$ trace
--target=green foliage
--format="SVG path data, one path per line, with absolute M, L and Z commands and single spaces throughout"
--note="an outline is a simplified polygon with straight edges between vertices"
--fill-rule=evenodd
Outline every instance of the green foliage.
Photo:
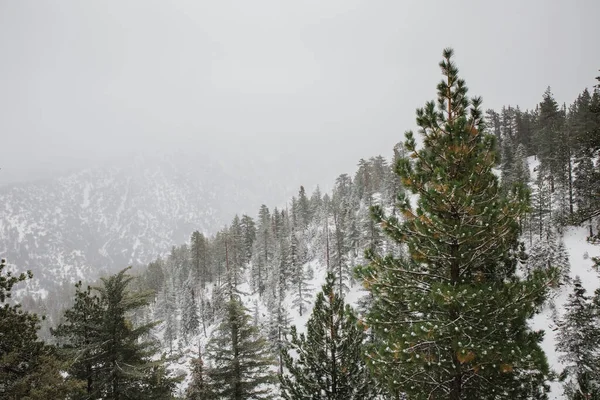
M 63 377 L 62 373 L 65 369 L 65 365 L 56 353 L 54 347 L 46 345 L 38 339 L 39 319 L 35 314 L 24 312 L 19 305 L 11 305 L 4 302 L 11 297 L 11 291 L 14 285 L 32 277 L 31 273 L 15 275 L 5 271 L 6 265 L 4 258 L 0 263 L 0 398 L 12 400 L 18 400 L 25 399 L 30 400 L 39 399 L 62 398 L 79 393 L 83 387 L 83 383 L 71 377 L 67 378 Z
M 573 289 L 565 306 L 565 315 L 557 324 L 559 329 L 556 350 L 562 353 L 560 358 L 565 367 L 560 377 L 564 380 L 564 392 L 569 400 L 584 400 L 600 398 L 600 358 L 597 353 L 600 346 L 600 330 L 598 326 L 598 310 L 587 295 L 581 284 L 581 280 L 577 277 L 574 282 Z
M 205 283 L 212 280 L 211 270 L 209 264 L 209 253 L 207 239 L 198 231 L 194 231 L 191 237 L 191 247 L 190 245 L 191 260 L 193 271 L 193 275 L 196 281 L 200 283 L 203 288 Z
M 239 299 L 232 295 L 227 303 L 226 314 L 207 346 L 207 357 L 211 362 L 211 366 L 207 371 L 207 375 L 210 381 L 210 391 L 215 395 L 214 399 L 232 400 L 261 399 L 275 399 L 272 383 L 277 379 L 273 373 L 274 361 L 269 351 L 268 343 L 260 334 L 257 327 L 251 325 L 251 318 Z
M 102 322 L 102 307 L 99 296 L 92 294 L 90 285 L 84 290 L 80 281 L 76 285 L 75 302 L 71 309 L 66 310 L 63 317 L 64 322 L 50 332 L 63 344 L 61 351 L 68 359 L 72 360 L 68 370 L 69 374 L 86 383 L 86 398 L 97 398 L 100 394 L 100 388 L 97 384 L 98 376 L 98 362 L 101 354 L 99 346 L 99 332 Z
M 468 98 L 465 82 L 458 77 L 458 70 L 451 59 L 453 52 L 447 49 L 440 65 L 444 78 L 438 85 L 438 99 L 417 110 L 417 121 L 425 145 L 418 151 L 412 132 L 407 132 L 405 146 L 411 158 L 398 160 L 396 171 L 406 188 L 419 196 L 415 212 L 408 197 L 401 195 L 398 207 L 404 218 L 402 222 L 394 216 L 386 216 L 380 207 L 373 207 L 373 216 L 391 238 L 408 249 L 408 257 L 381 256 L 368 251 L 369 265 L 359 268 L 358 273 L 373 296 L 372 306 L 366 320 L 376 339 L 368 351 L 368 361 L 378 379 L 385 380 L 392 393 L 406 393 L 410 399 L 446 398 L 451 400 L 466 399 L 543 398 L 549 372 L 545 356 L 539 345 L 543 334 L 529 330 L 527 323 L 545 299 L 548 286 L 555 278 L 555 271 L 537 271 L 524 281 L 516 276 L 519 222 L 528 208 L 528 191 L 517 183 L 504 197 L 492 169 L 495 164 L 495 139 L 486 133 L 480 109 L 481 98 Z
M 214 399 L 214 394 L 210 389 L 205 372 L 204 363 L 200 354 L 199 356 L 191 361 L 192 366 L 191 371 L 191 381 L 186 391 L 185 396 L 185 400 L 210 400 Z
M 92 293 L 89 287 L 84 291 L 78 283 L 74 307 L 65 312 L 65 321 L 53 332 L 62 343 L 62 347 L 71 357 L 70 373 L 87 381 L 87 394 L 81 398 L 90 399 L 170 399 L 176 382 L 182 377 L 172 377 L 165 366 L 166 359 L 157 359 L 158 343 L 149 339 L 149 334 L 158 322 L 134 326 L 128 317 L 131 313 L 148 304 L 152 293 L 129 292 L 128 287 L 134 278 L 127 274 L 129 267 L 120 272 L 107 278 L 102 278 L 102 286 L 93 288 L 98 294 Z
M 197 334 L 200 326 L 200 321 L 199 317 L 195 291 L 190 286 L 188 282 L 183 289 L 183 296 L 181 308 L 181 334 L 187 344 L 188 336 L 192 336 Z
M 366 338 L 364 332 L 358 327 L 357 322 L 349 306 L 345 306 L 343 297 L 339 296 L 334 287 L 335 281 L 334 275 L 329 273 L 322 291 L 318 293 L 312 313 L 307 323 L 307 334 L 297 334 L 296 327 L 291 328 L 291 339 L 282 354 L 287 372 L 280 374 L 283 397 L 288 400 L 304 399 L 321 400 L 350 400 L 374 398 L 375 392 L 371 379 L 362 358 L 362 345 Z

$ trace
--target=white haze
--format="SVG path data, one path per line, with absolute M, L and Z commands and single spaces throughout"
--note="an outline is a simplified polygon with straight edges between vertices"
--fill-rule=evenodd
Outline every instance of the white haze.
M 143 154 L 180 151 L 207 156 L 242 168 L 250 160 L 259 167 L 253 179 L 290 180 L 292 185 L 328 184 L 339 173 L 352 171 L 358 158 L 381 154 L 389 156 L 393 145 L 403 138 L 403 131 L 414 127 L 414 110 L 435 96 L 435 87 L 440 77 L 437 65 L 444 47 L 454 47 L 457 62 L 473 94 L 483 95 L 485 108 L 498 108 L 508 103 L 533 108 L 549 84 L 559 102 L 571 102 L 583 88 L 592 86 L 600 64 L 598 48 L 600 1 L 394 1 L 323 0 L 183 1 L 54 1 L 0 0 L 0 184 L 47 177 L 62 171 Z

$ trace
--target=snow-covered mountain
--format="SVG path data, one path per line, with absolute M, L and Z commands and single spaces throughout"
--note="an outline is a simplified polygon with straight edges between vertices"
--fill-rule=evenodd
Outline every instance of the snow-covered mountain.
M 173 244 L 187 241 L 194 230 L 212 234 L 237 212 L 253 212 L 268 193 L 285 194 L 285 190 L 263 182 L 257 185 L 253 174 L 261 173 L 259 167 L 243 168 L 226 167 L 207 158 L 184 155 L 172 156 L 139 157 L 116 166 L 88 169 L 48 180 L 0 187 L 0 254 L 20 270 L 31 269 L 34 274 L 33 288 L 37 287 L 43 293 L 62 281 L 91 280 L 128 265 L 146 263 L 159 254 L 169 250 Z

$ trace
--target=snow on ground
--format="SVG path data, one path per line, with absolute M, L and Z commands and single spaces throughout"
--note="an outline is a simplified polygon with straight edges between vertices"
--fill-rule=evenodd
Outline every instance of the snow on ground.
M 569 256 L 571 271 L 571 278 L 580 277 L 586 290 L 591 294 L 600 286 L 600 279 L 598 274 L 593 268 L 591 257 L 600 256 L 600 246 L 594 245 L 587 241 L 587 227 L 568 227 L 563 230 L 562 237 Z M 567 285 L 554 295 L 553 301 L 554 307 L 547 305 L 543 311 L 534 317 L 530 324 L 533 329 L 546 331 L 542 346 L 547 356 L 551 369 L 557 373 L 561 372 L 562 366 L 559 360 L 559 354 L 555 351 L 556 339 L 556 318 L 560 318 L 564 311 L 564 305 L 572 289 L 572 285 Z M 293 297 L 290 290 L 284 302 L 289 313 L 291 324 L 296 326 L 299 332 L 305 332 L 306 324 L 311 314 L 315 297 L 325 282 L 326 272 L 326 266 L 316 257 L 304 266 L 314 271 L 313 278 L 308 282 L 312 297 L 311 302 L 301 317 L 293 305 Z M 202 333 L 191 340 L 189 346 L 180 349 L 184 357 L 177 362 L 179 371 L 188 373 L 188 377 L 180 386 L 181 394 L 189 381 L 189 360 L 198 355 L 198 345 L 204 348 L 216 326 L 207 327 L 207 336 Z M 238 288 L 242 293 L 242 300 L 246 307 L 254 314 L 255 308 L 258 304 L 258 317 L 261 325 L 267 323 L 269 313 L 266 306 L 259 298 L 257 294 L 253 294 L 248 284 L 244 283 Z M 359 301 L 366 293 L 359 282 L 355 282 L 346 295 L 345 301 L 356 308 Z M 564 400 L 562 393 L 562 386 L 560 382 L 551 382 L 550 400 Z M 531 182 L 532 186 L 536 179 L 539 162 L 535 157 L 528 157 L 528 161 L 531 174 Z M 416 207 L 417 196 L 409 194 L 409 201 Z
M 600 256 L 600 246 L 591 244 L 587 240 L 588 229 L 584 227 L 566 227 L 563 231 L 562 238 L 569 255 L 570 267 L 570 275 L 572 279 L 579 276 L 586 291 L 591 295 L 600 285 L 600 278 L 597 271 L 593 270 L 591 257 Z M 561 318 L 564 312 L 564 305 L 569 295 L 572 291 L 572 285 L 568 285 L 559 291 L 554 299 L 554 310 L 550 307 L 546 307 L 543 312 L 535 316 L 530 326 L 534 329 L 546 331 L 542 347 L 546 354 L 551 368 L 559 374 L 562 370 L 562 366 L 559 360 L 560 355 L 555 351 L 556 341 L 556 319 Z M 532 156 L 527 158 L 530 171 L 530 185 L 535 188 L 535 184 L 540 163 L 538 157 Z M 552 382 L 551 387 L 552 391 L 549 399 L 562 400 L 566 398 L 562 395 L 562 386 L 560 382 Z
M 591 257 L 600 256 L 600 247 L 587 242 L 587 229 L 584 227 L 570 227 L 565 229 L 563 239 L 569 255 L 571 270 L 571 278 L 579 276 L 586 291 L 590 294 L 600 286 L 600 280 L 598 274 L 592 267 L 593 263 Z M 560 373 L 562 369 L 562 365 L 559 361 L 559 354 L 555 351 L 556 341 L 556 326 L 554 313 L 559 319 L 564 313 L 564 305 L 568 296 L 572 291 L 572 284 L 562 288 L 555 299 L 555 313 L 548 307 L 534 318 L 531 324 L 532 328 L 536 329 L 542 329 L 546 332 L 542 346 L 547 356 L 550 366 L 555 372 Z M 562 386 L 560 382 L 553 382 L 551 386 L 552 390 L 550 399 L 562 400 L 566 398 L 562 395 Z
M 529 166 L 530 172 L 530 178 L 531 182 L 535 182 L 537 178 L 537 172 L 540 164 L 539 159 L 535 156 L 531 156 L 527 158 L 527 162 Z

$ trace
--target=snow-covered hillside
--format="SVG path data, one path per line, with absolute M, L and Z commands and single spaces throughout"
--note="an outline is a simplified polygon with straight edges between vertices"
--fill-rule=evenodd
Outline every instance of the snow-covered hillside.
M 310 256 L 301 268 L 306 271 L 312 271 L 311 277 L 306 283 L 310 290 L 310 301 L 302 316 L 294 305 L 295 294 L 292 289 L 288 289 L 282 303 L 287 311 L 292 325 L 296 326 L 301 333 L 304 329 L 314 302 L 314 297 L 324 283 L 327 269 L 323 251 L 323 240 L 324 226 L 319 225 L 308 228 L 311 233 L 307 245 Z M 591 292 L 600 286 L 597 272 L 592 267 L 593 263 L 591 257 L 600 256 L 600 246 L 587 242 L 587 231 L 585 227 L 566 227 L 558 233 L 557 241 L 562 241 L 567 251 L 570 264 L 570 277 L 580 276 L 587 290 Z M 563 369 L 555 348 L 556 320 L 562 316 L 564 303 L 572 288 L 569 282 L 552 293 L 552 298 L 539 314 L 531 321 L 532 328 L 545 331 L 543 346 L 552 370 L 558 373 Z M 251 272 L 253 267 L 251 263 L 245 266 L 242 283 L 239 287 L 242 301 L 254 316 L 255 322 L 266 335 L 273 309 L 266 296 L 261 297 L 251 286 Z M 181 356 L 173 365 L 178 372 L 189 373 L 191 359 L 198 356 L 198 348 L 204 349 L 218 323 L 218 318 L 207 326 L 206 333 L 202 332 L 187 339 L 187 345 L 180 338 L 174 341 L 175 352 Z M 359 282 L 353 282 L 346 295 L 346 301 L 357 308 L 361 299 L 366 293 Z M 363 225 L 368 205 L 364 200 L 352 211 Z M 563 399 L 561 382 L 552 382 L 550 399 Z M 528 161 L 532 178 L 530 184 L 535 193 L 535 180 L 538 163 L 532 156 Z M 360 252 L 354 255 L 350 252 L 347 259 L 348 266 L 356 266 L 364 261 Z M 539 238 L 530 239 L 530 235 L 524 235 L 523 240 L 527 246 L 528 250 L 532 250 Z M 371 197 L 377 202 L 382 201 L 383 196 L 378 192 Z M 182 394 L 189 381 L 189 377 L 179 387 Z M 215 287 L 213 283 L 205 292 L 208 298 Z M 328 228 L 333 238 L 335 225 L 330 223 Z M 165 326 L 163 323 L 159 336 L 163 334 Z M 416 199 L 412 195 L 413 204 Z M 161 307 L 158 303 L 154 308 Z
M 562 240 L 569 256 L 571 282 L 577 276 L 581 277 L 582 284 L 588 293 L 593 293 L 600 285 L 600 271 L 596 271 L 593 267 L 592 257 L 600 257 L 600 246 L 592 244 L 587 240 L 588 232 L 587 227 L 565 227 L 560 235 L 559 240 Z M 572 291 L 572 285 L 567 284 L 553 295 L 553 307 L 546 307 L 542 313 L 536 315 L 531 325 L 535 329 L 540 329 L 545 331 L 543 347 L 551 367 L 555 371 L 559 373 L 562 369 L 562 365 L 559 359 L 560 355 L 556 350 L 556 321 L 561 318 L 564 312 L 564 305 L 568 296 Z M 530 169 L 531 178 L 530 185 L 534 191 L 538 189 L 535 183 L 540 163 L 536 157 L 529 157 L 527 161 Z M 562 385 L 558 382 L 552 382 L 552 388 L 551 399 L 564 399 L 562 392 Z
M 587 230 L 583 227 L 567 227 L 562 237 L 566 248 L 568 252 L 571 270 L 570 276 L 574 278 L 579 275 L 586 290 L 591 293 L 600 286 L 600 278 L 597 271 L 592 268 L 593 263 L 590 257 L 595 257 L 600 256 L 600 246 L 587 242 Z M 548 307 L 540 314 L 535 317 L 531 325 L 535 329 L 541 329 L 545 331 L 545 335 L 543 343 L 543 348 L 546 353 L 549 362 L 552 369 L 558 372 L 562 371 L 562 366 L 559 360 L 559 355 L 555 350 L 556 340 L 556 319 L 561 317 L 563 313 L 568 294 L 572 292 L 572 285 L 566 285 L 556 294 L 554 299 L 555 309 Z M 552 390 L 551 399 L 565 399 L 562 395 L 562 385 L 558 382 L 552 383 Z
M 148 158 L 136 158 L 117 167 L 88 169 L 49 180 L 0 187 L 0 254 L 20 270 L 29 268 L 34 274 L 34 280 L 29 286 L 30 290 L 42 294 L 64 281 L 91 280 L 131 264 L 145 264 L 158 255 L 166 252 L 173 244 L 185 242 L 193 231 L 212 233 L 236 212 L 256 209 L 271 185 L 257 184 L 247 176 L 239 175 L 206 158 L 163 156 Z

